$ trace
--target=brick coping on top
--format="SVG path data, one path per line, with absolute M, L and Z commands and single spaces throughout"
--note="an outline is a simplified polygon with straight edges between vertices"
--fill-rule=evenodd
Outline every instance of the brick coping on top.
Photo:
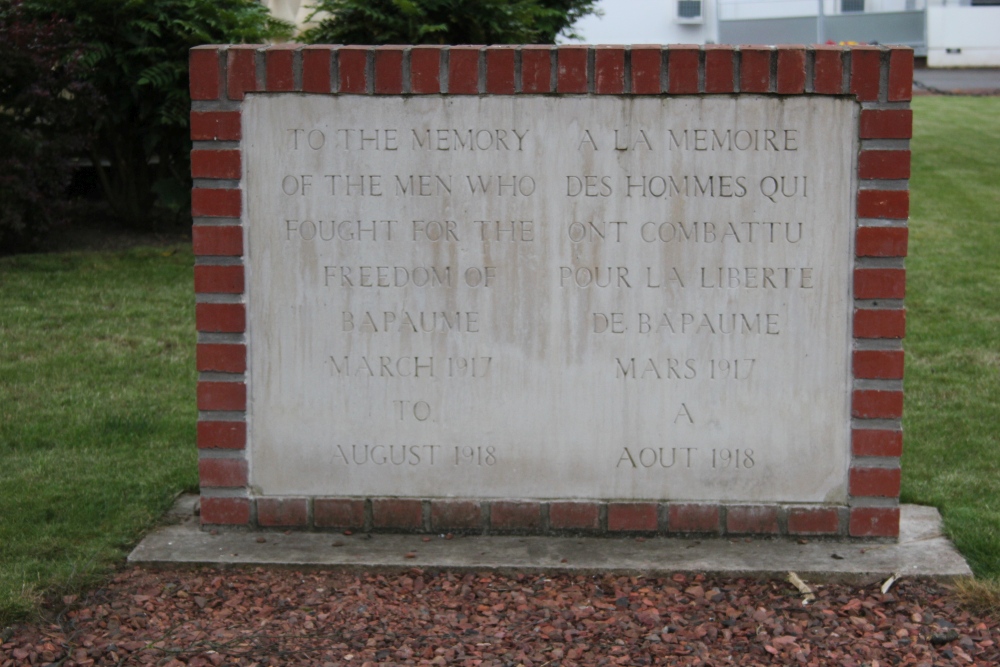
M 428 532 L 596 533 L 803 535 L 891 538 L 898 537 L 900 480 L 905 275 L 908 228 L 913 50 L 905 47 L 635 45 L 631 46 L 440 46 L 208 45 L 190 50 L 191 121 L 196 310 L 199 423 L 198 437 L 202 525 Z M 551 501 L 385 498 L 254 497 L 248 485 L 244 254 L 242 216 L 241 104 L 249 92 L 385 95 L 517 95 L 521 94 L 694 95 L 762 94 L 851 96 L 860 104 L 855 243 L 853 263 L 852 433 L 847 505 L 745 504 L 671 502 Z

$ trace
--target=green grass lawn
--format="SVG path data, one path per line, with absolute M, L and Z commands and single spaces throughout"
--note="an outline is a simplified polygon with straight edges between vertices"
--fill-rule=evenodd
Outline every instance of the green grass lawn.
M 42 595 L 79 590 L 120 562 L 128 549 L 170 504 L 177 491 L 196 488 L 193 259 L 188 248 L 20 256 L 0 259 L 0 625 L 32 611 Z
M 177 492 L 197 488 L 192 256 L 187 248 L 35 255 L 0 259 L 0 625 L 30 613 L 43 595 L 80 590 L 122 561 L 129 547 L 155 522 Z M 1000 581 L 1000 229 L 1000 98 L 922 98 L 916 101 L 908 296 L 908 323 L 903 500 L 940 507 L 949 532 L 978 575 Z
M 906 389 L 902 501 L 934 505 L 941 510 L 947 531 L 977 574 L 1000 580 L 1000 98 L 920 98 L 914 99 L 915 121 L 913 151 L 911 226 L 907 292 Z

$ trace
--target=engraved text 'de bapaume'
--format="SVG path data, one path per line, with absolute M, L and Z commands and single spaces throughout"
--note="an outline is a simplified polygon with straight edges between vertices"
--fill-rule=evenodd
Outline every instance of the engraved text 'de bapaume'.
M 844 502 L 849 448 L 850 304 L 856 105 L 839 98 L 418 97 L 319 96 L 250 95 L 244 105 L 244 188 L 246 195 L 251 483 L 263 495 L 298 495 Z

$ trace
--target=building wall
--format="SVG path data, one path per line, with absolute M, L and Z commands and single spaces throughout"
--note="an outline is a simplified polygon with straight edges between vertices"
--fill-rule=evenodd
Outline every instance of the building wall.
M 598 5 L 604 16 L 587 16 L 576 23 L 575 30 L 585 43 L 616 44 L 700 44 L 717 42 L 715 17 L 716 5 L 715 0 L 703 0 L 702 22 L 695 24 L 682 24 L 677 22 L 677 0 L 605 0 Z
M 978 6 L 931 6 L 927 11 L 928 67 L 987 67 L 1000 66 L 1000 7 Z

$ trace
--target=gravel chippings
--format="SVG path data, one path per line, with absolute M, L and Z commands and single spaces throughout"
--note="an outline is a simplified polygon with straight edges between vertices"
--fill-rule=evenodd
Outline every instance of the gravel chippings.
M 809 585 L 817 598 L 805 605 L 802 594 L 790 583 L 676 574 L 666 578 L 611 576 L 474 574 L 413 570 L 391 574 L 273 570 L 223 570 L 153 571 L 136 568 L 118 574 L 105 586 L 80 599 L 64 598 L 65 608 L 45 624 L 16 627 L 4 633 L 0 665 L 148 665 L 204 667 L 222 665 L 353 665 L 367 667 L 378 664 L 554 667 L 558 665 L 796 665 L 860 667 L 1000 664 L 998 620 L 962 610 L 946 588 L 932 581 L 901 579 L 884 595 L 877 586 Z

